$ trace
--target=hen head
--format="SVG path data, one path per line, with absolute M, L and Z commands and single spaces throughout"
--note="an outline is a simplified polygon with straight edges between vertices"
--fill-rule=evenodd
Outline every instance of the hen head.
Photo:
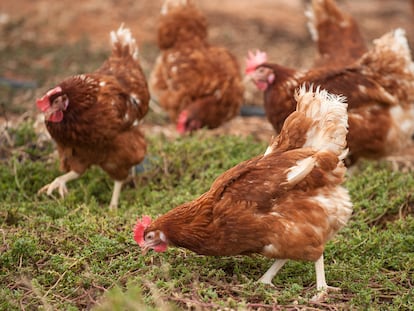
M 264 91 L 268 88 L 270 84 L 272 84 L 275 78 L 275 75 L 272 69 L 265 66 L 263 66 L 267 61 L 267 56 L 266 52 L 262 52 L 257 50 L 255 54 L 249 50 L 246 60 L 246 69 L 245 71 L 246 75 L 250 76 L 256 85 L 259 90 Z
M 52 122 L 61 122 L 63 118 L 63 113 L 67 108 L 69 104 L 69 99 L 67 95 L 63 93 L 62 88 L 58 86 L 58 87 L 48 91 L 44 96 L 36 101 L 37 106 L 45 115 L 45 120 Z
M 134 239 L 142 249 L 142 253 L 146 254 L 149 249 L 153 249 L 157 252 L 165 252 L 168 246 L 167 240 L 164 233 L 160 230 L 148 231 L 147 230 L 151 223 L 151 216 L 143 216 L 142 220 L 138 219 L 134 229 Z
M 191 132 L 201 128 L 202 127 L 202 123 L 201 121 L 191 117 L 188 110 L 183 110 L 179 115 L 177 120 L 177 124 L 176 128 L 179 133 L 183 134 L 187 132 Z

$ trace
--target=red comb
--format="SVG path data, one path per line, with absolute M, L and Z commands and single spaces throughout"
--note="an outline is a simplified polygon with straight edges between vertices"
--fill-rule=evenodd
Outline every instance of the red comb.
M 181 134 L 184 134 L 186 130 L 186 125 L 188 113 L 186 110 L 184 110 L 179 114 L 176 127 L 177 131 Z
M 43 112 L 47 111 L 49 109 L 50 105 L 49 97 L 46 95 L 45 95 L 41 98 L 36 100 L 36 104 L 39 110 L 41 110 Z
M 62 88 L 59 86 L 53 89 L 49 90 L 44 96 L 36 101 L 36 104 L 39 109 L 43 112 L 47 111 L 50 107 L 50 97 L 55 94 L 58 93 L 62 92 Z
M 256 50 L 255 54 L 251 51 L 248 52 L 248 56 L 246 59 L 246 74 L 248 74 L 255 70 L 258 66 L 263 64 L 267 62 L 267 53 L 265 52 L 261 52 L 260 50 Z
M 144 216 L 143 215 L 142 220 L 138 219 L 136 224 L 134 228 L 134 239 L 138 244 L 141 247 L 143 247 L 145 242 L 144 239 L 144 232 L 147 227 L 151 224 L 151 217 L 149 216 Z

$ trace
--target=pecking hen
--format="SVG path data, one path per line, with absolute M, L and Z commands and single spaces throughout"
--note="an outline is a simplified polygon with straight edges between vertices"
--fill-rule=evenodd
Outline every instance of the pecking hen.
M 190 132 L 204 127 L 211 128 L 216 128 L 225 122 L 238 115 L 243 99 L 244 88 L 239 65 L 236 59 L 226 48 L 211 45 L 207 39 L 207 23 L 205 18 L 199 10 L 188 0 L 165 0 L 161 13 L 158 28 L 158 45 L 160 49 L 160 54 L 157 59 L 149 80 L 151 93 L 157 97 L 159 103 L 168 113 L 171 120 L 176 123 L 179 133 Z
M 258 253 L 268 257 L 277 259 L 275 263 L 261 278 L 261 282 L 270 284 L 272 279 L 287 260 L 306 260 L 315 262 L 317 289 L 323 292 L 328 289 L 325 279 L 323 254 L 326 243 L 346 224 L 352 213 L 352 205 L 347 190 L 341 186 L 346 170 L 342 160 L 346 154 L 347 114 L 345 101 L 342 97 L 331 95 L 323 90 L 306 90 L 303 86 L 295 96 L 298 109 L 287 118 L 279 136 L 274 139 L 264 154 L 243 162 L 225 172 L 214 181 L 210 189 L 198 198 L 173 209 L 152 222 L 150 216 L 143 216 L 137 223 L 134 229 L 134 237 L 145 253 L 150 248 L 158 252 L 165 251 L 168 245 L 186 248 L 202 255 L 223 256 Z
M 350 65 L 339 67 L 323 67 L 300 71 L 267 62 L 267 57 L 265 52 L 250 53 L 247 62 L 246 74 L 252 78 L 258 88 L 264 91 L 264 105 L 267 117 L 276 131 L 280 131 L 285 119 L 295 110 L 295 103 L 292 98 L 295 89 L 303 83 L 319 85 L 331 93 L 345 96 L 348 101 L 348 112 L 349 132 L 347 139 L 349 149 L 348 164 L 352 166 L 360 157 L 376 159 L 382 158 L 403 149 L 411 142 L 411 138 L 414 131 L 414 66 L 404 30 L 398 29 L 384 35 L 380 38 L 374 41 L 374 46 L 356 61 Z
M 57 188 L 62 198 L 67 192 L 66 182 L 80 177 L 91 165 L 98 165 L 115 180 L 113 193 L 110 204 L 111 209 L 117 207 L 123 181 L 127 178 L 130 168 L 143 160 L 146 152 L 146 142 L 144 136 L 139 127 L 140 122 L 148 111 L 149 95 L 148 86 L 138 59 L 138 48 L 130 30 L 122 26 L 115 32 L 111 32 L 112 54 L 99 69 L 92 73 L 76 75 L 66 79 L 50 90 L 41 98 L 37 100 L 37 107 L 44 113 L 46 128 L 56 143 L 60 159 L 61 169 L 67 172 L 39 190 L 39 193 L 45 192 L 49 195 Z
M 353 16 L 343 11 L 339 8 L 334 0 L 312 0 L 311 6 L 305 13 L 308 18 L 308 27 L 313 40 L 316 42 L 319 54 L 319 57 L 315 63 L 316 66 L 342 66 L 350 64 L 360 58 L 368 49 L 360 31 L 358 24 Z

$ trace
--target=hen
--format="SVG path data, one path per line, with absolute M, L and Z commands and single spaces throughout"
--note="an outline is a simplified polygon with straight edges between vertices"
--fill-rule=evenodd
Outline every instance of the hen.
M 146 152 L 146 141 L 139 127 L 139 123 L 148 111 L 149 93 L 146 81 L 138 60 L 138 50 L 135 40 L 132 36 L 129 29 L 124 29 L 122 25 L 116 32 L 111 32 L 112 54 L 100 68 L 93 73 L 77 75 L 66 79 L 45 94 L 42 98 L 37 100 L 37 106 L 45 114 L 45 122 L 47 129 L 57 145 L 61 169 L 67 172 L 39 190 L 39 194 L 46 191 L 49 196 L 56 188 L 62 197 L 67 193 L 66 183 L 80 176 L 92 165 L 99 165 L 115 182 L 110 205 L 111 209 L 117 207 L 120 193 L 123 182 L 127 177 L 130 168 L 143 160 Z
M 357 23 L 353 17 L 349 14 L 340 10 L 340 8 L 336 5 L 335 0 L 312 0 L 312 5 L 306 12 L 308 19 L 308 27 L 313 39 L 317 44 L 319 56 L 315 64 L 317 66 L 340 66 L 347 65 L 355 61 L 363 55 L 368 50 Z
M 237 60 L 226 48 L 209 45 L 207 38 L 207 22 L 201 12 L 192 5 L 190 1 L 182 0 L 166 0 L 162 8 L 158 28 L 158 44 L 161 51 L 157 59 L 149 81 L 151 93 L 158 97 L 159 104 L 167 111 L 171 120 L 177 123 L 177 130 L 181 133 L 193 131 L 203 127 L 215 128 L 237 115 L 243 100 L 244 91 L 240 69 Z
M 341 186 L 346 169 L 342 161 L 346 154 L 347 113 L 345 99 L 330 94 L 323 90 L 309 91 L 302 87 L 296 95 L 297 109 L 286 121 L 279 136 L 274 139 L 264 154 L 241 163 L 227 171 L 217 178 L 208 191 L 193 201 L 177 207 L 152 222 L 148 215 L 138 221 L 134 229 L 134 237 L 145 253 L 150 248 L 158 252 L 166 250 L 168 245 L 183 247 L 202 255 L 223 256 L 257 253 L 277 259 L 273 266 L 261 277 L 261 282 L 270 284 L 273 277 L 288 259 L 315 261 L 317 289 L 324 292 L 327 288 L 324 271 L 323 256 L 325 244 L 346 224 L 352 213 L 352 205 L 347 190 Z
M 253 80 L 258 88 L 264 91 L 264 107 L 268 119 L 276 131 L 280 131 L 284 121 L 290 113 L 294 111 L 295 104 L 292 98 L 295 88 L 305 82 L 319 85 L 331 93 L 344 95 L 348 100 L 348 106 L 349 132 L 347 140 L 350 151 L 348 159 L 350 165 L 354 163 L 361 157 L 378 159 L 402 149 L 411 141 L 411 137 L 414 132 L 414 66 L 405 34 L 402 29 L 397 29 L 374 41 L 374 46 L 360 58 L 351 65 L 335 68 L 327 67 L 317 68 L 306 71 L 299 71 L 276 64 L 268 63 L 265 52 L 250 53 L 247 64 L 246 72 Z

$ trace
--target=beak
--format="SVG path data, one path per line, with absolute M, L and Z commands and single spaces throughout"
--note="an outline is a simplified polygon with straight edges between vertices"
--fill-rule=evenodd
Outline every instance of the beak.
M 51 115 L 58 111 L 60 109 L 57 107 L 51 107 L 45 111 L 44 112 L 45 119 L 48 120 L 50 119 Z
M 141 250 L 142 255 L 144 255 L 144 257 L 147 253 L 149 249 L 150 248 L 146 245 L 145 244 L 142 248 L 142 252 Z

